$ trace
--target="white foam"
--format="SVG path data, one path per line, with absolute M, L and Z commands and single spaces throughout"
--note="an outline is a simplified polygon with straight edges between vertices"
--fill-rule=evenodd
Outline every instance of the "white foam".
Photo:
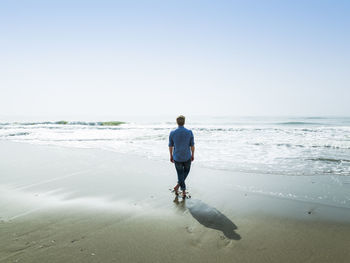
M 350 122 L 343 118 L 335 119 L 315 119 L 315 124 L 312 123 L 313 119 L 303 118 L 286 119 L 280 118 L 240 118 L 236 119 L 230 118 L 210 119 L 206 121 L 195 121 L 187 126 L 193 130 L 197 149 L 196 161 L 199 165 L 216 169 L 223 169 L 239 171 L 294 175 L 308 175 L 327 174 L 350 175 L 350 162 L 327 162 L 330 158 L 340 160 L 349 159 L 350 153 Z M 54 124 L 36 125 L 6 124 L 0 131 L 0 138 L 2 139 L 28 142 L 36 144 L 44 144 L 84 148 L 98 148 L 123 153 L 130 152 L 154 159 L 167 161 L 168 157 L 167 143 L 169 131 L 176 127 L 172 122 L 149 122 L 129 123 L 118 126 L 61 125 Z M 302 125 L 281 125 L 281 123 L 306 123 Z M 18 134 L 18 136 L 7 136 L 10 134 Z

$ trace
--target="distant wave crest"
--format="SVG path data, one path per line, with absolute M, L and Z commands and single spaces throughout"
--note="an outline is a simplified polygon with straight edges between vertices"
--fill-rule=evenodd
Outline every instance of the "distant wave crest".
M 6 137 L 22 136 L 25 136 L 31 134 L 28 132 L 20 132 L 16 133 L 12 133 L 4 135 Z
M 31 134 L 28 132 L 14 132 L 16 133 L 12 133 L 0 135 L 0 137 L 8 137 L 21 136 L 25 136 Z
M 344 162 L 350 162 L 350 160 L 346 159 L 339 159 L 329 158 L 325 158 L 319 157 L 321 158 L 311 158 L 306 160 L 316 161 L 331 162 L 341 163 Z
M 28 126 L 39 125 L 78 125 L 97 126 L 117 126 L 123 124 L 125 124 L 125 122 L 119 121 L 114 121 L 98 122 L 94 122 L 74 121 L 67 121 L 61 120 L 63 121 L 59 121 L 35 122 L 27 122 L 19 123 L 21 122 L 5 123 L 0 123 L 0 125 L 24 125 Z
M 291 122 L 284 122 L 276 123 L 279 125 L 322 125 L 322 123 L 308 122 L 293 121 Z

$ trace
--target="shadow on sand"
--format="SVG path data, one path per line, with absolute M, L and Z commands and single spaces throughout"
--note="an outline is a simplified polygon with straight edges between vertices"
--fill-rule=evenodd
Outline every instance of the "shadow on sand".
M 181 199 L 181 202 L 177 196 L 174 201 L 178 208 L 184 211 L 188 209 L 191 214 L 199 223 L 208 228 L 216 229 L 217 230 L 222 231 L 226 238 L 236 240 L 240 240 L 241 236 L 235 232 L 237 226 L 229 219 L 223 214 L 215 208 L 211 207 L 203 202 L 199 200 L 193 199 Z

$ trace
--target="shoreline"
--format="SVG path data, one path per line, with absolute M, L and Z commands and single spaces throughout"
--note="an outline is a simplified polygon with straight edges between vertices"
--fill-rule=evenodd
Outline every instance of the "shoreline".
M 93 203 L 96 208 L 101 207 L 116 206 L 113 202 L 122 200 L 131 203 L 145 201 L 144 204 L 155 204 L 159 206 L 163 198 L 169 198 L 169 191 L 176 182 L 176 173 L 173 165 L 167 162 L 153 160 L 141 156 L 121 153 L 100 149 L 86 149 L 70 147 L 46 145 L 36 145 L 20 142 L 0 141 L 0 171 L 3 175 L 0 179 L 0 185 L 3 200 L 20 203 L 29 201 L 34 203 L 46 202 L 49 208 L 51 200 L 55 206 Z M 188 180 L 189 190 L 193 198 L 210 200 L 212 204 L 220 207 L 228 200 L 239 200 L 230 204 L 232 210 L 237 209 L 246 214 L 259 212 L 268 215 L 290 217 L 301 220 L 321 220 L 350 223 L 350 202 L 328 202 L 319 196 L 329 189 L 330 180 L 325 176 L 285 176 L 235 172 L 199 167 L 193 162 Z M 319 214 L 318 210 L 328 210 L 331 211 Z M 310 217 L 316 213 L 318 217 Z M 19 161 L 22 166 L 16 166 Z M 308 199 L 302 198 L 307 195 Z M 287 205 L 288 209 L 282 208 Z M 333 212 L 338 211 L 341 215 Z

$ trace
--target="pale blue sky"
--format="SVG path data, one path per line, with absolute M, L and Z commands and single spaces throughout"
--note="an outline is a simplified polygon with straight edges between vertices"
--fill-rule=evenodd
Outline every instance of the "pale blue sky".
M 350 1 L 297 1 L 201 1 L 71 1 L 0 1 L 0 87 L 1 93 L 0 116 L 27 115 L 70 116 L 87 115 L 154 115 L 158 114 L 221 115 L 349 115 L 350 81 L 350 35 Z

